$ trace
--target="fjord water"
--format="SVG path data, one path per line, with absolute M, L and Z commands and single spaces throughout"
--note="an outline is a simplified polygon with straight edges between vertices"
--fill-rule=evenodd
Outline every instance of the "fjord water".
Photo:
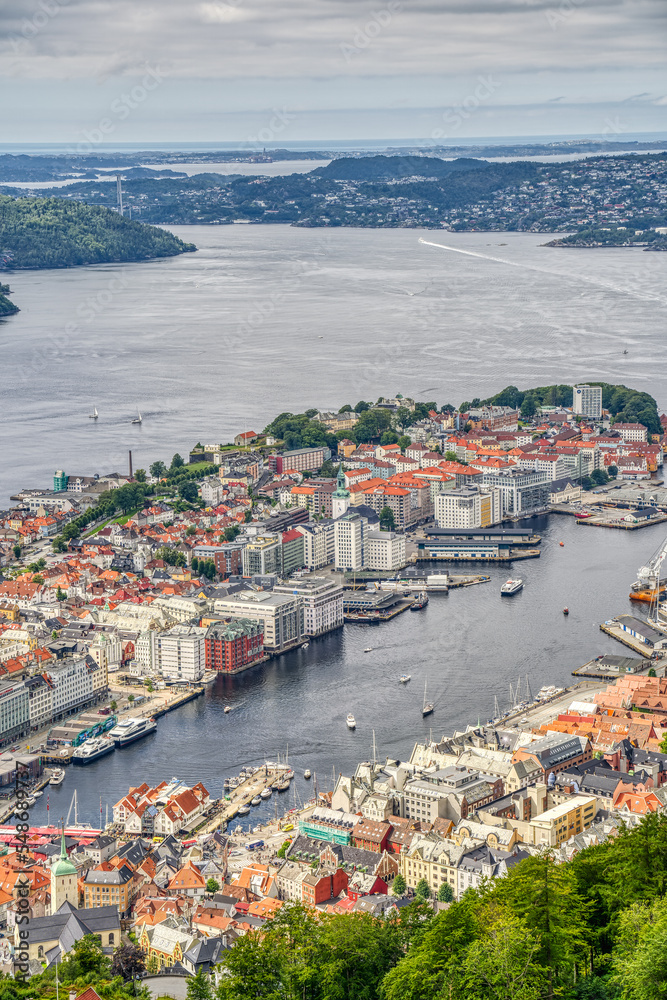
M 542 557 L 505 567 L 475 567 L 491 576 L 491 583 L 432 596 L 423 612 L 407 612 L 386 625 L 346 627 L 295 652 L 233 678 L 221 676 L 203 697 L 160 719 L 157 734 L 87 767 L 69 767 L 63 786 L 49 790 L 50 820 L 67 813 L 75 787 L 78 791 L 79 819 L 97 824 L 101 800 L 103 813 L 133 785 L 178 777 L 191 783 L 201 779 L 212 794 L 220 795 L 224 778 L 248 764 L 258 765 L 287 751 L 296 773 L 294 784 L 302 800 L 311 794 L 312 783 L 302 778 L 305 767 L 315 771 L 320 789 L 331 789 L 333 772 L 350 773 L 359 761 L 371 758 L 373 730 L 379 758 L 409 755 L 416 741 L 433 734 L 438 737 L 493 715 L 495 695 L 502 711 L 509 706 L 509 685 L 528 677 L 534 695 L 543 684 L 572 684 L 571 671 L 601 653 L 633 654 L 599 630 L 599 624 L 612 615 L 633 610 L 627 596 L 637 569 L 659 545 L 665 534 L 664 524 L 632 532 L 577 526 L 570 516 L 553 516 L 524 522 L 543 536 Z M 294 790 L 263 803 L 241 823 L 247 828 L 294 805 Z M 500 597 L 500 587 L 509 574 L 525 579 L 525 590 L 510 598 Z M 423 720 L 421 710 L 425 679 L 435 707 L 433 715 Z M 32 821 L 46 821 L 46 794 L 31 811 Z M 357 730 L 351 733 L 344 722 L 348 711 L 356 716 Z M 403 671 L 413 675 L 406 687 L 397 681 Z
M 441 403 L 492 394 L 508 384 L 526 386 L 591 379 L 620 382 L 652 392 L 666 406 L 667 345 L 665 320 L 667 255 L 632 249 L 548 249 L 545 234 L 424 232 L 419 230 L 303 229 L 284 226 L 233 225 L 222 227 L 175 227 L 173 232 L 200 247 L 198 252 L 146 263 L 13 273 L 8 275 L 20 313 L 0 323 L 0 376 L 2 455 L 0 466 L 0 506 L 21 486 L 49 486 L 55 468 L 86 475 L 127 468 L 127 451 L 132 449 L 135 469 L 186 451 L 196 442 L 225 442 L 244 429 L 261 430 L 275 414 L 314 406 L 334 407 L 397 392 Z M 139 407 L 144 419 L 141 426 L 129 424 Z M 455 249 L 448 250 L 419 243 L 420 238 Z M 98 422 L 87 419 L 94 406 L 99 412 Z

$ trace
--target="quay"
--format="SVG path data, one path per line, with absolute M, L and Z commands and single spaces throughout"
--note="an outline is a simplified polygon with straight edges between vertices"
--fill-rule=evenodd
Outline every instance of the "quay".
M 215 815 L 202 827 L 197 829 L 199 833 L 208 833 L 225 826 L 237 816 L 240 808 L 246 806 L 250 806 L 253 798 L 261 795 L 262 791 L 270 789 L 273 794 L 279 794 L 275 786 L 283 783 L 292 769 L 285 765 L 274 765 L 266 764 L 247 778 L 220 801 L 220 806 Z
M 617 620 L 613 619 L 601 624 L 599 629 L 647 659 L 655 659 L 653 645 L 649 646 L 642 640 L 637 638 L 621 627 Z
M 393 619 L 410 608 L 413 603 L 411 600 L 403 600 L 391 607 L 365 611 L 344 611 L 344 622 L 354 624 L 378 624 L 389 621 Z
M 476 562 L 481 561 L 498 563 L 530 558 L 539 558 L 541 536 L 529 529 L 484 528 L 467 530 L 427 527 L 416 540 L 416 561 Z
M 611 655 L 601 655 L 572 671 L 572 676 L 587 677 L 612 681 L 617 679 L 627 673 L 632 674 L 640 674 L 649 669 L 645 659 Z

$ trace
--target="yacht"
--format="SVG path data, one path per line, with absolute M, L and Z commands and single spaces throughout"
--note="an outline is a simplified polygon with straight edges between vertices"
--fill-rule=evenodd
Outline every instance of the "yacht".
M 410 611 L 416 611 L 421 610 L 426 607 L 429 601 L 428 594 L 423 590 L 414 600 L 410 607 Z
M 511 596 L 523 589 L 524 585 L 522 579 L 508 579 L 502 586 L 500 591 L 502 596 Z
M 424 717 L 433 713 L 434 709 L 434 704 L 427 701 L 427 686 L 425 681 L 422 715 Z
M 272 790 L 271 787 L 265 787 L 260 794 L 261 799 L 266 799 L 270 798 L 272 794 Z
M 290 783 L 288 779 L 284 779 L 275 783 L 273 787 L 277 791 L 281 792 L 286 791 L 290 788 Z
M 50 780 L 50 784 L 56 786 L 61 785 L 65 777 L 65 770 L 58 768 L 53 771 Z
M 347 717 L 346 722 L 348 729 L 353 730 L 356 728 L 356 721 L 354 715 L 350 713 Z
M 304 779 L 310 779 L 312 773 L 310 769 L 306 769 L 304 772 Z
M 223 710 L 225 714 L 227 714 L 231 712 L 231 706 L 227 705 L 226 705 Z
M 255 795 L 251 800 L 251 805 L 253 806 L 257 806 L 261 804 L 262 799 L 261 799 L 260 795 Z
M 407 684 L 411 679 L 411 675 L 409 674 L 403 673 L 399 678 L 399 682 L 402 684 Z
M 109 736 L 118 747 L 124 747 L 148 735 L 157 729 L 157 724 L 155 720 L 151 718 L 138 717 L 140 718 L 129 718 L 118 722 L 116 726 L 110 730 Z
M 373 647 L 368 647 L 364 649 L 364 652 L 369 652 L 373 650 Z
M 98 412 L 96 408 L 94 408 L 93 412 L 88 415 L 90 420 L 91 419 L 92 419 L 96 421 L 98 418 Z
M 142 418 L 141 414 L 137 408 L 137 417 L 131 420 L 131 424 L 142 424 Z
M 79 747 L 74 752 L 71 759 L 73 764 L 82 765 L 87 765 L 111 753 L 115 750 L 115 744 L 110 738 L 89 738 Z
M 241 815 L 241 816 L 249 814 L 251 810 L 249 805 L 240 805 L 237 811 L 237 815 Z

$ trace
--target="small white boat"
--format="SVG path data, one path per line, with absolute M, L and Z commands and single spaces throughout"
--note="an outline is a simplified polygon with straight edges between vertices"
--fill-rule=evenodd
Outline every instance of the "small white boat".
M 305 642 L 302 647 L 303 649 L 307 649 L 309 646 L 309 642 Z
M 93 412 L 88 415 L 90 420 L 91 419 L 96 420 L 98 419 L 98 412 L 96 408 L 94 408 Z
M 26 801 L 28 807 L 31 807 L 35 805 L 36 801 L 35 797 L 29 796 Z
M 266 788 L 261 791 L 260 796 L 263 799 L 267 799 L 271 797 L 272 793 L 272 789 L 269 787 Z
M 364 652 L 368 652 L 373 651 L 373 647 L 368 647 L 364 649 Z
M 65 777 L 65 771 L 62 769 L 57 769 L 53 771 L 50 780 L 50 784 L 56 786 L 61 785 Z
M 240 815 L 245 815 L 249 814 L 251 810 L 249 805 L 243 805 L 238 808 L 237 814 Z
M 261 799 L 260 795 L 255 795 L 251 800 L 251 805 L 253 806 L 257 806 L 261 803 L 262 799 Z
M 312 773 L 310 769 L 306 769 L 304 772 L 304 778 L 306 779 L 310 779 L 312 775 Z
M 36 798 L 41 797 L 43 794 L 44 793 L 40 790 L 36 790 L 33 792 L 33 796 Z
M 350 713 L 347 717 L 346 722 L 348 729 L 353 730 L 356 728 L 356 721 L 354 715 Z
M 231 712 L 231 707 L 227 705 L 228 706 L 225 706 L 223 710 L 225 714 L 227 714 Z
M 411 679 L 411 675 L 405 673 L 400 676 L 399 681 L 402 684 L 407 684 Z
M 142 416 L 138 409 L 137 410 L 137 417 L 131 420 L 131 424 L 142 424 Z

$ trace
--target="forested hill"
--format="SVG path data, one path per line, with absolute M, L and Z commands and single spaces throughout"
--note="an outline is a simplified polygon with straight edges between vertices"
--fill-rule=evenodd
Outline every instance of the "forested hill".
M 10 289 L 8 285 L 0 283 L 0 317 L 16 314 L 19 310 L 18 307 L 9 299 Z
M 394 155 L 396 156 L 379 155 L 366 157 L 344 157 L 333 161 L 326 166 L 317 168 L 311 173 L 324 178 L 336 180 L 370 181 L 399 179 L 411 176 L 425 178 L 441 178 L 455 172 L 488 168 L 489 164 L 482 160 L 467 158 L 460 158 L 453 160 L 446 160 L 436 157 Z
M 6 265 L 12 268 L 55 268 L 107 262 L 129 262 L 171 256 L 197 249 L 194 245 L 185 243 L 170 232 L 125 218 L 109 209 L 56 198 L 13 197 L 0 195 L 0 256 Z

